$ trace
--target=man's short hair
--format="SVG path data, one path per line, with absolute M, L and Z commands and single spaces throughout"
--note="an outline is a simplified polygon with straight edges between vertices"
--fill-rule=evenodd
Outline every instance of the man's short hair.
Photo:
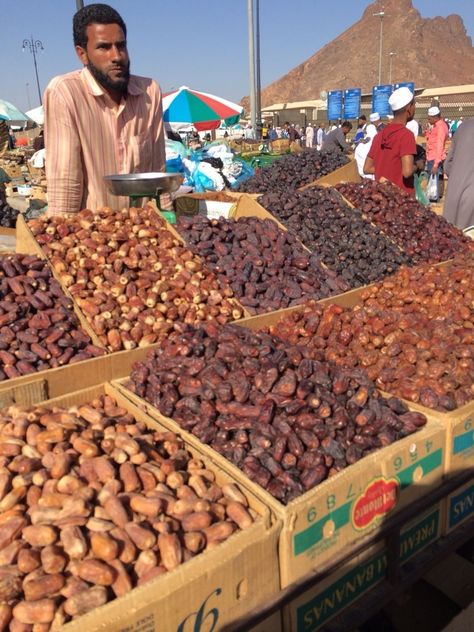
M 366 115 L 364 114 L 360 115 L 358 118 L 359 120 L 363 120 L 366 121 L 367 119 L 366 120 Z
M 350 131 L 352 128 L 353 127 L 351 122 L 349 121 L 344 121 L 341 126 L 346 128 Z
M 78 11 L 73 18 L 73 37 L 75 46 L 79 46 L 85 49 L 87 46 L 87 35 L 86 31 L 88 26 L 92 24 L 116 24 L 120 26 L 126 39 L 126 26 L 120 14 L 114 9 L 108 5 L 99 3 L 87 5 Z

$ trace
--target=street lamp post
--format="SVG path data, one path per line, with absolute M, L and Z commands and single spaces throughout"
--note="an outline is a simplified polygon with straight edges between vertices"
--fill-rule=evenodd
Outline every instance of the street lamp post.
M 383 19 L 386 15 L 383 10 L 372 15 L 380 18 L 380 32 L 379 55 L 379 59 L 378 80 L 378 85 L 381 85 L 382 71 L 382 62 L 383 40 Z
M 30 39 L 24 39 L 23 41 L 22 48 L 23 52 L 27 50 L 34 55 L 33 56 L 35 70 L 37 86 L 40 105 L 42 105 L 42 100 L 40 87 L 38 73 L 36 58 L 36 53 L 40 50 L 44 50 L 43 43 L 39 40 L 34 40 L 32 34 Z
M 393 57 L 397 54 L 394 52 L 390 52 L 389 55 L 390 59 L 389 72 L 389 82 L 391 85 L 392 81 L 392 67 Z

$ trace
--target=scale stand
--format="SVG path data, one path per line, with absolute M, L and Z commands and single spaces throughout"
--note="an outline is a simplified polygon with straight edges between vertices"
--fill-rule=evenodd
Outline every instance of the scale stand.
M 135 200 L 141 199 L 147 197 L 153 199 L 160 214 L 171 224 L 176 224 L 176 213 L 172 210 L 165 210 L 161 208 L 161 193 L 165 191 L 156 191 L 154 196 L 140 194 L 142 195 L 135 194 L 129 195 L 129 200 L 130 206 L 135 206 Z
M 108 189 L 113 195 L 120 196 L 127 196 L 132 207 L 136 199 L 140 199 L 145 197 L 154 199 L 159 212 L 170 224 L 176 224 L 176 216 L 174 211 L 162 210 L 160 200 L 161 194 L 167 192 L 172 193 L 178 189 L 182 181 L 182 176 L 178 174 L 163 173 L 157 172 L 155 173 L 120 174 L 104 176 Z

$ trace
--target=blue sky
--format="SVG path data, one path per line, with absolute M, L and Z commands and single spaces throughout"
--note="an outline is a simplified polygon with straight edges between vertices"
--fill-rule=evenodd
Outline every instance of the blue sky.
M 129 52 L 134 73 L 155 78 L 165 91 L 185 85 L 238 101 L 249 92 L 249 77 L 247 15 L 247 0 L 113 0 L 110 4 L 119 11 L 127 24 Z M 0 97 L 8 100 L 24 110 L 39 105 L 32 54 L 21 51 L 23 39 L 32 35 L 43 42 L 44 50 L 37 58 L 40 83 L 42 91 L 52 77 L 80 67 L 72 42 L 72 17 L 76 9 L 76 0 L 0 0 L 1 31 L 0 44 Z M 260 0 L 261 68 L 261 85 L 265 87 L 305 60 L 360 18 L 369 1 L 362 0 Z M 463 19 L 469 35 L 474 37 L 474 0 L 414 0 L 414 5 L 424 17 L 444 16 L 457 12 Z

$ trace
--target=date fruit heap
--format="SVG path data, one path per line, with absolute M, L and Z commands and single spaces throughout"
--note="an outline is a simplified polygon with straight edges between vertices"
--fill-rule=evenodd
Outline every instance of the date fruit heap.
M 312 299 L 316 300 L 347 291 L 351 288 L 342 278 L 338 278 L 335 273 L 322 267 L 318 259 L 303 248 L 294 235 L 283 230 L 272 220 L 252 217 L 243 217 L 236 220 L 222 218 L 211 220 L 201 216 L 181 217 L 178 221 L 178 229 L 192 251 L 203 258 L 207 268 L 214 272 L 226 288 L 229 284 L 235 295 L 252 315 L 280 309 Z
M 150 205 L 142 209 L 133 208 L 116 211 L 105 208 L 94 213 L 88 210 L 80 212 L 73 218 L 56 217 L 34 220 L 28 224 L 62 282 L 73 296 L 102 343 L 112 352 L 155 343 L 172 328 L 176 322 L 192 323 L 212 318 L 225 322 L 242 317 L 242 309 L 228 298 L 232 296 L 232 290 L 228 287 L 222 290 L 214 274 L 206 270 L 200 260 L 167 230 L 165 222 Z
M 286 191 L 290 189 L 296 189 L 312 182 L 330 173 L 349 162 L 347 156 L 341 152 L 321 152 L 315 149 L 312 149 L 282 157 L 271 165 L 264 167 L 257 173 L 240 184 L 237 190 L 250 193 L 263 193 L 275 191 Z
M 171 418 L 240 468 L 250 478 L 283 503 L 288 502 L 369 453 L 415 431 L 427 421 L 423 415 L 409 412 L 404 404 L 395 398 L 384 400 L 362 371 L 348 372 L 304 357 L 301 348 L 285 345 L 277 338 L 264 333 L 257 333 L 235 325 L 220 326 L 215 323 L 207 323 L 198 329 L 191 327 L 182 334 L 174 334 L 166 340 L 161 348 L 152 352 L 145 363 L 137 363 L 132 372 L 129 388 L 152 404 L 163 414 Z
M 331 269 L 341 276 L 354 288 L 371 283 L 395 272 L 400 265 L 405 264 L 409 265 L 412 261 L 404 254 L 374 226 L 365 220 L 360 213 L 351 209 L 334 190 L 321 187 L 315 187 L 301 192 L 281 192 L 264 194 L 259 200 L 263 207 L 276 217 Z
M 379 227 L 391 239 L 415 262 L 438 263 L 452 258 L 463 251 L 472 250 L 474 244 L 472 240 L 463 234 L 461 230 L 451 224 L 443 217 L 436 214 L 419 203 L 416 199 L 392 184 L 366 180 L 362 183 L 345 183 L 336 185 L 337 189 L 360 211 Z
M 234 484 L 216 485 L 214 473 L 186 450 L 181 439 L 171 432 L 150 431 L 109 396 L 102 396 L 88 404 L 64 408 L 23 408 L 14 406 L 3 411 L 0 420 L 0 629 L 34 629 L 33 625 L 42 625 L 41 630 L 58 629 L 65 623 L 115 598 L 128 594 L 131 589 L 175 568 L 202 551 L 214 548 L 239 528 L 244 529 L 253 522 L 244 496 Z
M 53 277 L 45 261 L 35 256 L 13 254 L 0 256 L 0 381 L 88 359 L 105 354 L 104 350 L 92 344 L 90 338 L 80 327 L 79 321 L 73 311 L 72 301 L 64 295 L 59 284 Z
M 363 291 L 361 305 L 352 310 L 333 305 L 309 304 L 304 310 L 290 314 L 270 330 L 290 343 L 305 346 L 305 353 L 316 360 L 333 362 L 340 366 L 363 368 L 380 389 L 444 413 L 466 404 L 474 398 L 474 266 L 461 262 L 448 270 L 422 265 L 415 268 L 405 268 L 376 286 Z

